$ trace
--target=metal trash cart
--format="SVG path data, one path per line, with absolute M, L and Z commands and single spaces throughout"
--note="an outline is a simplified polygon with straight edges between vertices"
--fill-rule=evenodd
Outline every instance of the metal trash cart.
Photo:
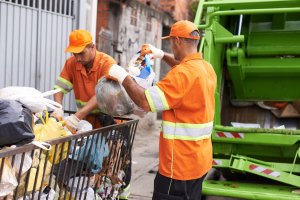
M 52 147 L 53 156 L 49 157 L 49 151 L 44 150 L 32 144 L 29 144 L 14 148 L 7 148 L 0 150 L 0 199 L 51 199 L 58 199 L 62 200 L 71 199 L 116 199 L 120 188 L 124 184 L 123 180 L 126 170 L 130 163 L 131 151 L 138 122 L 139 121 L 126 118 L 115 118 L 122 122 L 122 123 L 109 126 L 49 141 Z

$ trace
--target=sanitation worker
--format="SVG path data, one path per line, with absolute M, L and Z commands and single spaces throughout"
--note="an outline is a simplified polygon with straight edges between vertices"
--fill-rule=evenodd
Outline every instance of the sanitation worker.
M 75 131 L 78 127 L 79 120 L 85 119 L 93 125 L 93 128 L 97 128 L 113 124 L 115 123 L 114 118 L 99 111 L 95 94 L 95 88 L 99 79 L 107 75 L 111 66 L 116 64 L 116 61 L 108 55 L 102 52 L 97 51 L 95 46 L 93 43 L 91 34 L 85 30 L 73 30 L 69 36 L 69 44 L 65 51 L 72 53 L 72 56 L 66 60 L 64 67 L 56 81 L 54 88 L 62 91 L 54 95 L 54 100 L 61 104 L 65 95 L 73 89 L 75 95 L 75 99 L 78 111 L 70 116 L 65 118 L 66 125 Z M 131 177 L 131 163 L 130 166 L 126 172 L 125 179 L 126 186 L 124 188 L 124 193 L 120 199 L 127 199 L 129 194 L 129 184 Z M 61 117 L 64 115 L 63 110 L 55 110 L 54 115 Z
M 151 45 L 148 45 L 154 58 L 163 59 L 171 68 L 167 75 L 154 86 L 147 89 L 140 87 L 128 74 L 123 68 L 117 65 L 113 65 L 109 71 L 109 77 L 119 81 L 124 87 L 129 95 L 136 104 L 144 110 L 153 112 L 162 111 L 162 126 L 160 134 L 159 153 L 159 169 L 154 181 L 154 187 L 153 200 L 197 200 L 201 199 L 202 187 L 202 183 L 207 173 L 212 168 L 212 150 L 211 135 L 213 128 L 213 123 L 215 107 L 215 100 L 214 96 L 217 80 L 213 67 L 203 59 L 201 53 L 197 53 L 197 47 L 200 37 L 200 35 L 196 25 L 188 21 L 179 21 L 172 25 L 169 36 L 162 38 L 170 40 L 171 47 L 174 55 L 168 54 L 157 48 Z

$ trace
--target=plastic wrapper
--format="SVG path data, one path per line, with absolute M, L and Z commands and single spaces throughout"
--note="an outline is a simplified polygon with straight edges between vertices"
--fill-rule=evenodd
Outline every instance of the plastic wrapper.
M 78 124 L 78 131 L 76 132 L 77 134 L 79 133 L 88 132 L 86 131 L 91 131 L 93 128 L 91 124 L 87 121 L 85 120 L 81 120 Z

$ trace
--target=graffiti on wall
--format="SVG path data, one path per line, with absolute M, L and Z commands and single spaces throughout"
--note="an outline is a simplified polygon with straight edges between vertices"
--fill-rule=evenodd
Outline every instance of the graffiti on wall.
M 149 22 L 149 16 L 150 10 L 141 7 L 133 8 L 124 5 L 121 20 L 122 22 L 118 32 L 117 51 L 120 55 L 116 57 L 121 59 L 117 61 L 123 66 L 126 66 L 132 56 L 136 54 L 140 49 L 142 45 L 146 43 L 150 43 L 159 47 L 162 44 L 158 44 L 158 40 L 161 36 L 162 28 L 162 24 L 155 17 L 151 17 Z M 136 16 L 132 16 L 131 8 L 137 10 Z M 136 23 L 132 23 L 132 17 L 135 17 Z M 149 30 L 149 25 L 151 25 L 151 31 L 147 31 Z

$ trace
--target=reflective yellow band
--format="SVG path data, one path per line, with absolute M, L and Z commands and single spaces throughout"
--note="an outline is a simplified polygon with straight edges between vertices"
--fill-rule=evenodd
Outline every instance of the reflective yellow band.
M 56 86 L 55 84 L 54 89 L 60 89 L 62 93 L 67 94 L 69 92 L 67 91 L 61 87 L 57 85 Z
M 77 99 L 75 99 L 75 100 L 78 110 L 82 109 L 87 103 L 88 102 L 84 102 Z M 95 114 L 100 112 L 102 111 L 98 108 L 96 109 L 95 109 L 90 112 L 91 114 Z
M 166 139 L 171 139 L 190 140 L 195 141 L 205 139 L 210 137 L 212 132 L 213 126 L 213 122 L 206 123 L 202 124 L 198 124 L 180 123 L 174 123 L 166 121 L 162 121 L 162 129 L 163 137 Z
M 73 84 L 69 81 L 59 76 L 57 79 L 58 80 L 62 82 L 70 88 L 73 88 Z
M 169 110 L 170 108 L 167 101 L 165 96 L 162 90 L 157 86 L 153 86 L 153 87 L 148 88 L 145 92 L 146 97 L 150 106 L 152 112 L 162 111 L 165 110 Z
M 59 89 L 63 89 L 65 92 L 63 93 L 67 93 L 73 89 L 73 84 L 67 80 L 61 77 L 58 77 L 55 84 L 57 84 L 54 86 L 61 88 Z
M 118 199 L 122 199 L 125 200 L 129 198 L 130 194 L 130 183 L 127 187 L 122 190 L 118 197 L 120 198 Z

